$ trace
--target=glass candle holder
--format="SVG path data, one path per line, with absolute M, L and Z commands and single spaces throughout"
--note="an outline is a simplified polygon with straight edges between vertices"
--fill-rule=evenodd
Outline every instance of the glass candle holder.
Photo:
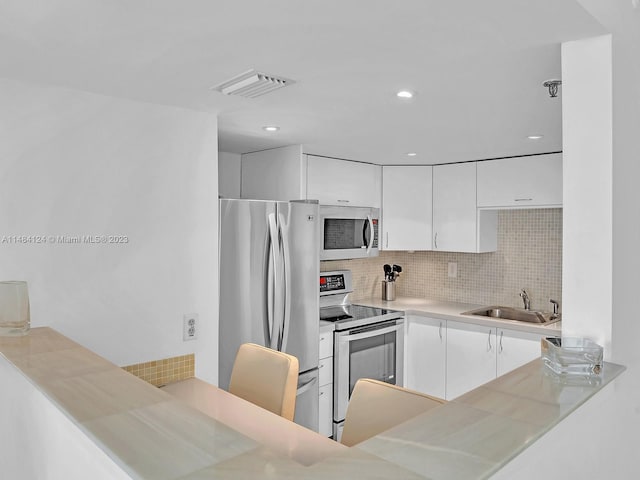
M 27 282 L 23 281 L 0 281 L 0 335 L 7 336 L 15 336 L 26 335 L 30 328 L 30 312 Z
M 543 338 L 541 341 L 541 355 L 544 362 L 545 366 L 558 375 L 596 375 L 600 373 L 603 365 L 603 348 L 589 339 L 583 338 L 564 337 L 562 338 Z

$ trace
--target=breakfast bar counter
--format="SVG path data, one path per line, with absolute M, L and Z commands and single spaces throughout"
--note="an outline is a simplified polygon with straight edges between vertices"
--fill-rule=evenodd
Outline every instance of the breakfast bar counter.
M 546 371 L 540 360 L 533 361 L 438 408 L 432 410 L 352 448 L 346 448 L 279 418 L 270 418 L 242 400 L 197 380 L 157 389 L 49 328 L 35 328 L 25 337 L 0 337 L 0 369 L 6 394 L 0 396 L 0 425 L 5 433 L 0 458 L 6 478 L 38 478 L 38 463 L 51 474 L 66 468 L 64 478 L 200 479 L 205 478 L 258 479 L 289 478 L 470 479 L 487 478 L 618 376 L 625 367 L 605 362 L 600 376 L 582 380 L 564 381 Z M 38 449 L 17 441 L 22 437 L 38 442 Z M 68 464 L 57 457 L 75 454 Z

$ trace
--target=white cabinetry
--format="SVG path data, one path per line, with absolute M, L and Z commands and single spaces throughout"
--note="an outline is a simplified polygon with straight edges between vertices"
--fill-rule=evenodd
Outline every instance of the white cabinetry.
M 451 400 L 516 368 L 540 357 L 540 339 L 547 335 L 439 319 L 411 315 L 407 317 L 405 368 L 405 385 L 409 388 L 431 395 Z
M 497 250 L 497 212 L 488 210 L 478 210 L 476 204 L 476 162 L 444 165 L 437 165 L 433 167 L 433 232 L 434 236 L 433 245 L 434 250 L 477 253 Z
M 343 205 L 381 208 L 382 166 L 303 154 L 301 145 L 295 145 L 245 154 L 241 158 L 241 198 L 288 201 L 293 200 L 319 200 L 320 204 L 329 205 Z
M 241 155 L 241 198 L 285 201 L 306 199 L 307 181 L 307 164 L 300 145 L 295 145 Z
M 433 166 L 385 166 L 382 171 L 383 184 L 382 229 L 381 247 L 386 250 L 432 250 L 432 178 Z
M 548 335 L 524 332 L 509 329 L 483 326 L 448 320 L 435 319 L 416 315 L 407 316 L 405 370 L 406 374 L 405 383 L 408 388 L 449 400 L 461 395 L 540 356 L 540 338 Z
M 496 328 L 450 321 L 449 321 L 447 321 L 447 352 L 446 371 L 447 385 L 445 399 L 450 400 L 496 378 Z
M 493 208 L 516 207 L 524 208 L 557 207 L 562 207 L 562 153 L 557 153 L 508 159 L 494 160 L 478 162 L 477 169 L 477 184 L 478 188 L 477 205 L 482 208 Z
M 498 328 L 496 341 L 497 349 L 497 366 L 496 368 L 498 377 L 530 361 L 540 357 L 541 351 L 540 341 L 545 335 L 517 331 Z
M 330 438 L 333 433 L 333 335 L 333 331 L 321 331 L 319 338 L 319 433 Z
M 319 200 L 320 204 L 326 205 L 375 207 L 380 209 L 381 203 L 381 169 L 378 165 L 307 155 L 307 198 Z
M 419 316 L 408 316 L 406 330 L 406 363 L 405 367 L 406 377 L 405 385 L 409 388 L 441 398 L 445 398 L 446 372 L 446 349 L 447 341 L 446 337 L 447 329 L 445 320 L 435 319 Z

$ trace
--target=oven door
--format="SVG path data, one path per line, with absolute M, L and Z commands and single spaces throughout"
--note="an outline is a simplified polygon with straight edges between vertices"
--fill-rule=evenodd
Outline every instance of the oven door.
M 403 380 L 404 321 L 401 317 L 390 321 L 335 333 L 334 372 L 334 422 L 342 422 L 345 418 L 349 398 L 358 379 L 363 378 L 370 378 L 401 386 Z

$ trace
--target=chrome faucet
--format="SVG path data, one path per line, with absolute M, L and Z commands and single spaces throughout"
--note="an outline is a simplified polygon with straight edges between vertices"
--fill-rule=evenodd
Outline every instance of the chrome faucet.
M 519 295 L 522 299 L 524 304 L 524 309 L 526 310 L 530 310 L 530 300 L 528 295 L 525 289 L 522 289 Z
M 552 319 L 558 318 L 559 314 L 559 302 L 555 300 L 551 299 L 549 301 L 553 306 L 553 312 L 551 316 Z

